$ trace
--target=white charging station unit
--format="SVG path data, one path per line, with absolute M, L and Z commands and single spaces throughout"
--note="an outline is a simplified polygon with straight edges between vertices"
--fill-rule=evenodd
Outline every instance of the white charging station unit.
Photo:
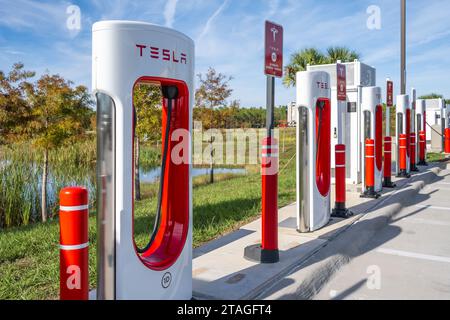
M 417 119 L 416 115 L 417 111 L 417 109 L 416 89 L 412 87 L 411 91 L 411 103 L 410 101 L 411 109 L 411 133 L 414 133 L 416 137 L 416 142 L 414 146 L 415 148 L 415 157 L 416 155 L 415 163 L 417 164 L 418 144 L 419 144 L 417 138 L 418 133 L 416 132 L 417 122 L 416 124 Z
M 347 97 L 346 108 L 339 108 L 337 99 L 336 68 L 336 64 L 316 65 L 307 65 L 307 71 L 324 71 L 330 74 L 331 92 L 331 105 L 332 109 L 331 122 L 331 155 L 332 183 L 334 179 L 335 158 L 334 149 L 338 141 L 337 129 L 339 117 L 343 130 L 342 142 L 346 147 L 346 183 L 351 184 L 358 184 L 362 182 L 362 171 L 363 165 L 361 158 L 364 148 L 361 144 L 361 110 L 362 88 L 368 86 L 375 86 L 376 82 L 376 69 L 357 60 L 354 61 L 342 63 L 346 68 L 346 84 Z
M 396 172 L 398 175 L 399 171 L 399 134 L 406 134 L 407 144 L 408 147 L 409 143 L 410 126 L 411 120 L 410 121 L 411 111 L 409 101 L 409 95 L 397 95 L 396 106 L 396 147 L 397 145 L 396 152 Z M 406 173 L 409 174 L 410 172 L 410 156 L 409 149 L 407 146 L 406 158 Z
M 450 128 L 450 104 L 445 104 L 445 128 Z
M 92 30 L 92 74 L 92 86 L 97 98 L 98 161 L 97 166 L 98 192 L 98 278 L 97 299 L 190 299 L 192 295 L 192 210 L 191 149 L 190 138 L 194 92 L 194 42 L 185 35 L 171 29 L 147 23 L 127 21 L 102 21 L 94 24 Z M 160 85 L 163 93 L 162 106 L 163 127 L 170 131 L 163 132 L 163 140 L 167 142 L 167 156 L 161 178 L 165 183 L 159 198 L 162 202 L 159 223 L 144 252 L 138 248 L 134 239 L 134 142 L 135 114 L 133 102 L 133 91 L 137 83 Z M 182 159 L 178 162 L 170 158 L 175 145 L 179 147 L 182 143 Z
M 331 216 L 330 204 L 331 182 L 331 128 L 330 75 L 323 71 L 305 71 L 296 73 L 296 92 L 298 109 L 296 122 L 297 152 L 297 228 L 298 232 L 309 232 L 317 230 L 327 224 Z
M 442 98 L 437 98 L 433 99 L 425 99 L 426 121 L 427 125 L 425 131 L 426 129 L 426 135 L 427 143 L 431 143 L 432 131 L 431 127 L 437 125 L 440 127 L 439 133 L 441 134 L 444 132 L 445 126 L 444 112 L 445 104 Z
M 379 193 L 382 189 L 383 167 L 382 155 L 383 145 L 383 138 L 382 127 L 383 115 L 381 101 L 381 88 L 372 86 L 373 87 L 363 87 L 362 90 L 361 117 L 361 126 L 362 130 L 361 139 L 361 145 L 365 146 L 366 139 L 373 139 L 375 144 L 374 179 L 374 191 Z M 361 173 L 362 177 L 362 190 L 365 191 L 365 174 L 366 170 L 364 168 Z M 361 162 L 365 168 L 365 148 L 362 149 L 361 156 Z
M 420 131 L 421 131 L 425 130 L 426 126 L 425 121 L 426 121 L 425 116 L 425 100 L 421 99 L 417 99 L 416 102 L 416 141 L 418 148 L 417 147 L 416 158 L 416 163 L 419 163 L 420 159 L 420 153 L 419 155 L 420 147 L 420 143 L 419 145 L 420 139 Z

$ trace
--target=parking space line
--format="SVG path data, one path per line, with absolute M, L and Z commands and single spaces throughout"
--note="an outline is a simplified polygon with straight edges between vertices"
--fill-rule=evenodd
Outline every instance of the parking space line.
M 447 222 L 435 220 L 430 219 L 414 218 L 410 218 L 408 219 L 404 219 L 404 221 L 420 224 L 425 224 L 443 226 L 450 226 L 450 222 Z
M 450 263 L 450 258 L 446 257 L 431 255 L 424 254 L 412 252 L 399 250 L 384 248 L 383 248 L 376 249 L 376 252 L 391 255 L 406 257 L 419 259 L 424 260 L 440 262 Z
M 418 208 L 423 208 L 439 210 L 445 210 L 450 211 L 450 207 L 435 206 L 431 205 L 424 205 L 418 204 L 414 206 Z

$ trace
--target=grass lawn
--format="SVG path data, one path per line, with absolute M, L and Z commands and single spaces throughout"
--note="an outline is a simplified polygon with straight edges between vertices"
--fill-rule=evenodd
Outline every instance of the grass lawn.
M 444 153 L 428 152 L 426 155 L 426 161 L 429 162 L 436 162 L 445 159 L 446 155 Z
M 59 228 L 58 221 L 54 220 L 44 224 L 39 223 L 25 227 L 14 228 L 0 231 L 0 299 L 59 299 Z M 205 177 L 198 177 L 194 179 L 193 199 L 194 223 L 193 237 L 195 247 L 236 229 L 247 222 L 259 217 L 261 206 L 261 188 L 259 171 L 255 168 L 249 168 L 249 174 L 244 176 L 218 175 L 214 184 L 207 184 Z M 295 146 L 295 129 L 286 129 L 285 152 L 280 149 L 279 199 L 278 203 L 279 207 L 286 205 L 295 200 L 295 157 L 293 158 Z M 149 215 L 148 211 L 154 213 L 156 205 L 155 196 L 158 187 L 153 184 L 143 186 L 142 191 L 145 199 L 136 203 L 135 232 L 136 242 L 140 245 L 144 245 L 149 238 L 149 234 L 155 215 Z M 96 215 L 92 212 L 89 222 L 90 256 L 89 261 L 91 287 L 96 287 Z

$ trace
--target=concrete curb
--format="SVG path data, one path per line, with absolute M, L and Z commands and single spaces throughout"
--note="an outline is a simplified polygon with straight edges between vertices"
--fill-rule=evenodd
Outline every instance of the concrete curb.
M 339 269 L 351 261 L 353 257 L 359 256 L 365 247 L 377 232 L 387 225 L 402 209 L 402 205 L 412 198 L 427 184 L 433 181 L 441 171 L 448 168 L 446 163 L 440 163 L 424 172 L 419 173 L 406 180 L 399 189 L 386 196 L 374 206 L 370 208 L 370 212 L 364 214 L 352 224 L 340 232 L 323 246 L 311 254 L 310 256 L 289 269 L 279 274 L 278 279 L 281 279 L 292 273 L 300 270 L 304 274 L 303 281 L 294 292 L 283 296 L 281 299 L 312 299 L 317 294 Z M 275 284 L 267 286 L 262 292 L 252 298 L 260 299 L 265 297 L 269 291 L 277 285 L 273 282 Z

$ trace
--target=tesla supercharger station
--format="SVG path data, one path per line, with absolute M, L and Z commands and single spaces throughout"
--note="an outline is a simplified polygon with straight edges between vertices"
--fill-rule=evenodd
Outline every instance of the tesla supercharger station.
M 330 74 L 331 88 L 331 106 L 332 110 L 331 121 L 331 152 L 332 183 L 334 179 L 333 170 L 335 167 L 334 150 L 336 144 L 341 143 L 345 144 L 346 150 L 346 184 L 358 184 L 362 182 L 362 178 L 361 173 L 363 169 L 363 164 L 360 158 L 365 146 L 361 145 L 361 112 L 362 88 L 376 85 L 376 69 L 358 60 L 343 63 L 346 68 L 346 86 L 347 100 L 344 108 L 337 102 L 336 64 L 318 65 L 307 65 L 307 71 L 324 71 Z M 340 121 L 343 135 L 338 138 L 338 125 Z
M 190 135 L 192 119 L 194 63 L 194 42 L 183 34 L 171 29 L 146 23 L 122 21 L 104 21 L 93 24 L 93 89 L 97 99 L 97 122 L 98 145 L 97 149 L 98 209 L 98 278 L 97 299 L 190 299 L 192 295 L 192 200 Z M 150 241 L 146 247 L 139 249 L 134 240 L 134 141 L 135 115 L 133 103 L 133 90 L 137 83 L 160 86 L 162 93 L 162 159 L 160 188 L 154 233 L 149 230 Z
M 445 128 L 450 128 L 450 104 L 445 104 Z
M 396 143 L 397 147 L 396 158 L 396 170 L 397 176 L 400 172 L 399 165 L 399 146 L 400 148 L 399 139 L 399 134 L 406 134 L 406 174 L 410 173 L 409 143 L 410 129 L 410 123 L 411 125 L 410 117 L 411 111 L 409 103 L 409 95 L 398 95 L 396 102 Z
M 425 99 L 426 121 L 427 125 L 426 126 L 426 138 L 430 148 L 434 151 L 438 152 L 442 151 L 442 145 L 438 144 L 439 141 L 432 139 L 433 136 L 439 135 L 443 135 L 445 128 L 445 106 L 444 102 L 442 98 L 437 98 L 435 99 Z
M 425 100 L 421 99 L 417 99 L 416 102 L 416 138 L 417 146 L 416 159 L 416 163 L 419 164 L 420 162 L 420 140 L 421 142 L 420 132 L 423 131 L 425 132 L 426 128 L 425 109 Z M 425 146 L 426 148 L 426 143 Z
M 330 218 L 331 166 L 331 128 L 330 77 L 328 73 L 323 71 L 305 71 L 296 73 L 296 90 L 298 111 L 297 116 L 297 220 L 297 231 L 302 232 L 310 232 L 318 229 L 327 224 Z
M 444 142 L 446 123 L 445 119 L 446 115 L 446 107 L 445 103 L 443 99 L 440 99 L 439 102 L 440 113 L 441 125 L 442 146 L 442 153 L 444 150 Z
M 361 129 L 362 127 L 361 136 L 361 145 L 365 146 L 366 139 L 373 139 L 375 143 L 374 175 L 374 191 L 379 193 L 382 189 L 383 167 L 382 168 L 383 158 L 382 152 L 383 148 L 383 138 L 382 127 L 383 115 L 381 101 L 381 87 L 363 87 L 362 90 L 361 117 Z M 365 180 L 365 170 L 361 170 L 362 178 L 363 193 L 366 193 Z M 363 148 L 361 154 L 361 162 L 363 167 L 365 167 L 365 162 L 366 156 Z

